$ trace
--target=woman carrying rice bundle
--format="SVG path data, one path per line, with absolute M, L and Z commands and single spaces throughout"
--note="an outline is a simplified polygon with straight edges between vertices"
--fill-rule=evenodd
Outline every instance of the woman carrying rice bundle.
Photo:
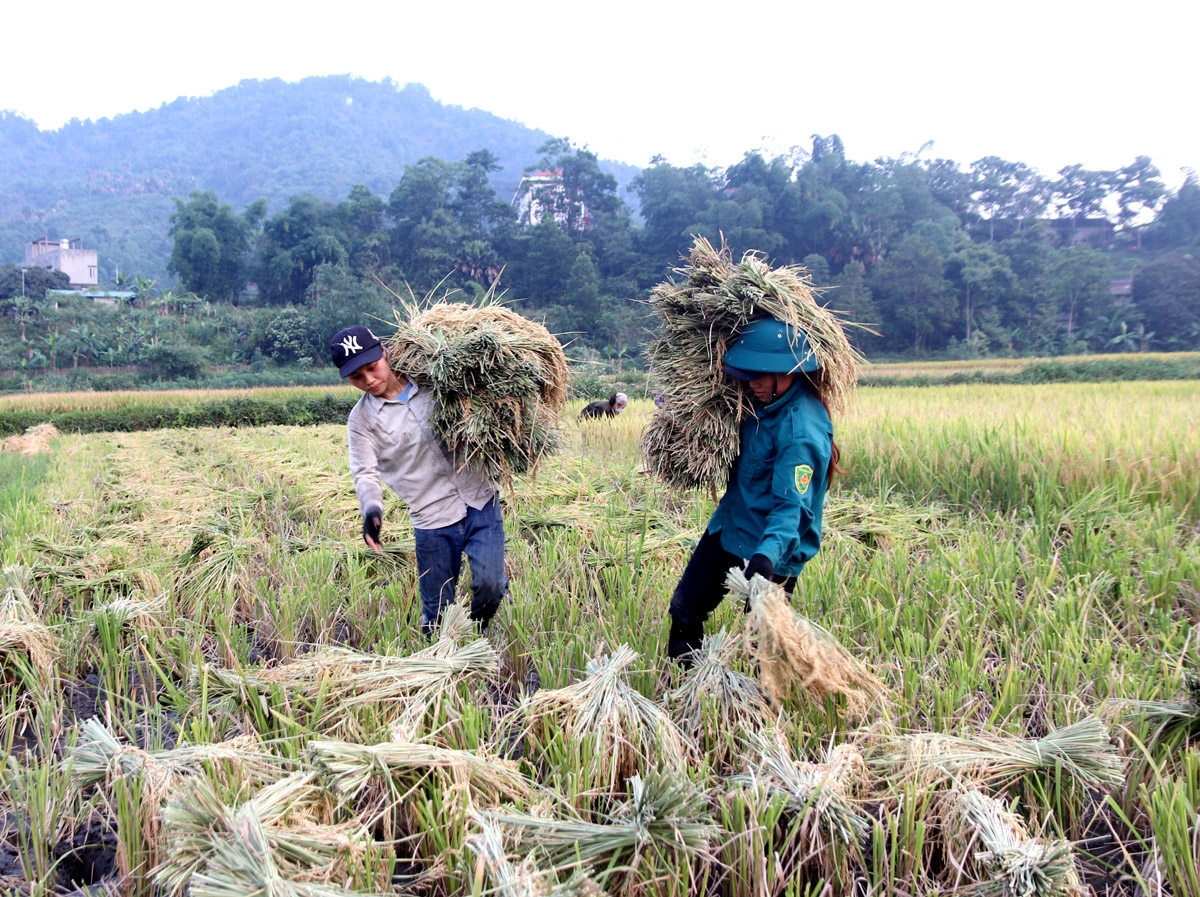
M 754 412 L 740 426 L 740 449 L 729 474 L 728 485 L 675 590 L 670 606 L 669 656 L 688 667 L 704 636 L 704 622 L 725 596 L 725 573 L 732 567 L 745 565 L 746 579 L 757 573 L 781 585 L 790 594 L 803 567 L 819 551 L 824 500 L 830 479 L 840 470 L 830 415 L 821 391 L 821 367 L 803 331 L 771 317 L 748 322 L 724 357 L 724 374 L 746 383 L 755 397 Z

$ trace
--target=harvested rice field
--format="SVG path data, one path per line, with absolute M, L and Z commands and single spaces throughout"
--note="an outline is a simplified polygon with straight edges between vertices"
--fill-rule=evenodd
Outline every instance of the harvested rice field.
M 0 454 L 0 682 L 0 886 L 6 893 L 318 897 L 335 894 L 500 895 L 1200 895 L 1200 386 L 1192 382 L 862 389 L 836 428 L 848 474 L 829 492 L 822 553 L 806 569 L 789 607 L 779 594 L 746 584 L 712 618 L 705 650 L 689 673 L 665 661 L 666 609 L 675 582 L 713 507 L 707 492 L 669 489 L 645 473 L 638 445 L 654 405 L 638 399 L 618 419 L 579 423 L 577 402 L 564 409 L 562 450 L 503 492 L 511 592 L 486 636 L 455 609 L 432 642 L 421 638 L 411 529 L 398 502 L 385 508 L 383 555 L 362 545 L 342 426 L 194 429 L 55 436 L 46 455 Z M 772 639 L 775 619 L 789 620 L 808 653 Z

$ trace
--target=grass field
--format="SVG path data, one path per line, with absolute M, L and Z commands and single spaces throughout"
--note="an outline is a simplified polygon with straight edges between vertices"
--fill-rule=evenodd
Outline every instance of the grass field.
M 706 691 L 663 659 L 669 594 L 712 508 L 708 495 L 672 493 L 642 474 L 637 440 L 653 406 L 638 400 L 618 419 L 580 425 L 568 410 L 565 451 L 504 495 L 511 592 L 485 640 L 469 626 L 430 644 L 421 639 L 410 525 L 395 499 L 385 510 L 386 554 L 362 547 L 341 426 L 176 430 L 60 437 L 50 459 L 1 457 L 0 518 L 6 589 L 0 612 L 3 739 L 1 885 L 36 895 L 99 882 L 122 894 L 324 895 L 336 892 L 440 894 L 1163 894 L 1200 896 L 1200 690 L 1195 633 L 1200 616 L 1200 382 L 866 389 L 836 432 L 849 473 L 829 494 L 823 552 L 805 569 L 792 607 L 827 631 L 887 686 L 889 699 L 858 719 L 835 697 L 763 705 L 742 640 L 741 599 L 725 601 L 708 627 L 729 632 L 718 688 Z M 720 701 L 736 685 L 743 697 L 733 718 Z

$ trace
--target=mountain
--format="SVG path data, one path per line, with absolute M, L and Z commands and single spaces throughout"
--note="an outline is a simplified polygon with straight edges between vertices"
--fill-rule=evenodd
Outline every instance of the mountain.
M 135 112 L 93 122 L 73 120 L 56 131 L 40 131 L 34 123 L 12 112 L 0 113 L 0 263 L 21 261 L 24 242 L 39 237 L 82 237 L 85 247 L 99 250 L 103 280 L 111 280 L 114 268 L 163 278 L 171 246 L 167 233 L 174 196 L 185 197 L 193 190 L 211 190 L 238 211 L 258 197 L 266 197 L 271 215 L 285 207 L 290 197 L 305 192 L 333 202 L 345 198 L 352 184 L 361 183 L 386 199 L 407 166 L 429 155 L 456 162 L 475 149 L 490 148 L 504 167 L 491 179 L 500 196 L 511 196 L 525 167 L 538 163 L 540 146 L 551 136 L 484 111 L 437 103 L 423 85 L 374 82 L 350 76 L 311 77 L 296 83 L 249 80 L 204 98 L 180 98 L 147 112 Z M 636 167 L 606 160 L 600 166 L 617 179 L 622 193 L 639 171 Z

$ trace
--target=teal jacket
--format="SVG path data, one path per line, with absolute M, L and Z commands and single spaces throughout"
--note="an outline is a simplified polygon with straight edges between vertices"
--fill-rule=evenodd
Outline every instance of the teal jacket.
M 728 487 L 707 526 L 709 533 L 719 533 L 723 549 L 745 559 L 759 553 L 770 559 L 777 574 L 795 577 L 820 548 L 822 519 L 833 433 L 829 415 L 817 396 L 799 381 L 781 397 L 743 423 L 740 430 L 740 450 L 732 468 Z

